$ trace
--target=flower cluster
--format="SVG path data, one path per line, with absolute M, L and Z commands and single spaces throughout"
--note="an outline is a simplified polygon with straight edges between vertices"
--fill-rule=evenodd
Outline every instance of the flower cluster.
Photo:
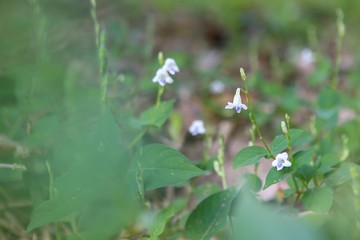
M 160 86 L 165 86 L 165 84 L 169 84 L 173 83 L 173 80 L 170 75 L 174 75 L 175 73 L 180 71 L 174 59 L 170 58 L 166 59 L 164 64 L 161 68 L 157 70 L 156 74 L 153 79 L 152 81 L 155 83 L 158 82 Z

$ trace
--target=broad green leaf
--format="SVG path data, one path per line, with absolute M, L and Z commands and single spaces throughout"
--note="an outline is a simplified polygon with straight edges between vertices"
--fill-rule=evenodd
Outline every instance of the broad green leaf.
M 315 166 L 307 165 L 301 165 L 301 166 L 297 168 L 295 173 L 294 174 L 295 176 L 308 182 L 312 179 L 313 175 L 316 170 Z
M 268 174 L 266 178 L 266 181 L 264 186 L 263 189 L 265 189 L 272 185 L 281 181 L 286 178 L 289 173 L 291 169 L 289 168 L 283 168 L 283 169 L 279 171 L 274 167 L 272 167 Z
M 293 169 L 295 170 L 295 176 L 306 181 L 307 182 L 309 182 L 313 176 L 313 175 L 317 168 L 317 166 L 311 164 L 313 156 L 314 156 L 314 151 L 315 150 L 312 149 L 308 150 L 302 150 L 297 152 L 293 155 L 294 161 L 292 168 Z
M 202 175 L 206 172 L 197 167 L 186 157 L 181 153 L 174 149 L 162 144 L 151 144 L 145 146 L 137 152 L 135 156 L 132 160 L 131 166 L 129 172 L 131 178 L 135 180 L 136 174 L 140 169 L 141 172 L 145 190 L 150 190 L 167 186 L 183 183 L 196 176 Z
M 167 100 L 169 101 L 164 101 L 159 104 L 158 106 L 154 106 L 148 109 L 140 115 L 140 117 L 141 125 L 146 126 L 151 126 L 160 127 L 163 125 L 170 115 L 173 109 L 173 107 L 175 100 Z
M 318 159 L 320 167 L 316 170 L 318 174 L 325 174 L 333 171 L 334 170 L 334 166 L 340 163 L 340 159 L 337 155 L 333 154 L 328 154 Z
M 230 210 L 231 204 L 236 194 L 235 189 L 229 189 L 214 194 L 209 196 L 201 202 L 190 215 L 187 221 L 185 226 L 186 234 L 190 240 L 191 239 L 204 240 L 209 239 L 217 232 L 223 229 L 227 221 L 227 218 Z
M 172 207 L 170 207 L 165 209 L 164 209 L 158 213 L 154 220 L 154 221 L 150 226 L 148 230 L 149 230 L 150 237 L 153 239 L 157 239 L 163 232 L 166 224 L 173 215 L 174 215 L 175 211 Z
M 314 155 L 314 150 L 312 149 L 308 149 L 310 150 L 302 150 L 297 152 L 293 155 L 294 161 L 294 166 L 299 167 L 305 165 L 311 165 L 312 159 Z
M 244 175 L 244 176 L 246 180 L 247 185 L 252 191 L 256 192 L 260 191 L 262 186 L 262 182 L 260 178 L 255 174 L 252 174 L 248 173 Z
M 236 155 L 233 160 L 233 167 L 235 168 L 250 165 L 256 163 L 263 157 L 267 155 L 267 151 L 263 148 L 258 146 L 249 146 L 251 147 L 247 147 L 239 151 Z
M 61 221 L 72 221 L 80 216 L 89 216 L 79 219 L 79 234 L 83 236 L 93 236 L 85 239 L 100 239 L 95 236 L 100 236 L 104 237 L 116 233 L 124 222 L 127 219 L 135 213 L 134 202 L 129 194 L 126 194 L 128 190 L 124 180 L 124 175 L 127 157 L 126 151 L 121 145 L 120 137 L 121 133 L 110 112 L 105 110 L 101 115 L 81 124 L 72 123 L 64 129 L 64 136 L 58 141 L 57 145 L 61 145 L 62 147 L 55 146 L 54 154 L 59 161 L 63 160 L 71 162 L 69 169 L 63 166 L 59 168 L 65 172 L 55 179 L 55 187 L 56 193 L 53 199 L 42 202 L 34 208 L 27 230 L 30 231 L 38 227 L 51 223 Z M 101 223 L 107 219 L 113 219 L 105 226 Z M 95 212 L 97 217 L 93 217 Z M 61 163 L 57 163 L 59 167 Z
M 281 210 L 274 205 L 269 206 L 261 203 L 256 198 L 249 193 L 242 191 L 239 196 L 234 202 L 235 207 L 232 218 L 232 225 L 233 233 L 232 240 L 238 240 L 242 239 L 247 240 L 267 240 L 271 239 L 282 240 L 323 240 L 322 236 L 317 231 L 315 226 L 307 225 L 302 221 L 297 218 L 295 218 L 284 213 L 284 209 Z
M 312 140 L 312 136 L 308 133 L 300 129 L 291 129 L 289 130 L 292 147 L 297 147 L 308 143 Z M 287 141 L 284 135 L 277 135 L 274 140 L 271 142 L 270 149 L 273 154 L 277 154 L 284 150 L 288 147 L 287 145 Z
M 326 187 L 320 187 L 318 188 L 310 189 L 305 192 L 302 198 L 302 201 L 305 208 L 314 212 L 327 213 L 330 209 L 332 205 L 333 201 L 333 194 L 330 188 Z
M 339 168 L 338 168 L 333 172 L 328 175 L 325 179 L 325 183 L 330 187 L 334 187 L 345 183 L 351 180 L 352 179 L 351 170 L 352 169 L 359 172 L 360 174 L 360 166 L 356 164 L 352 163 L 345 162 L 345 163 L 340 164 Z

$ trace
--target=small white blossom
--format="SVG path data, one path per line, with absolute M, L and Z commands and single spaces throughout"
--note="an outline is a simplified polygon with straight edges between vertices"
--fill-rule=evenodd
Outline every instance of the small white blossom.
M 165 61 L 163 68 L 165 70 L 168 72 L 172 75 L 176 74 L 175 73 L 180 71 L 174 59 L 171 58 L 167 58 Z
M 195 136 L 200 134 L 204 134 L 206 131 L 205 127 L 204 126 L 204 122 L 201 120 L 194 120 L 190 126 L 189 129 L 189 133 L 190 131 L 191 135 Z
M 227 109 L 235 109 L 237 113 L 240 113 L 242 109 L 247 110 L 247 106 L 244 104 L 242 104 L 240 92 L 240 88 L 237 88 L 236 93 L 234 96 L 233 102 L 228 102 L 228 105 L 224 108 Z
M 222 94 L 220 93 L 224 92 L 225 88 L 225 84 L 221 81 L 220 80 L 216 80 L 210 83 L 210 92 L 213 94 Z
M 164 68 L 159 68 L 161 69 L 158 69 L 155 76 L 152 81 L 155 83 L 157 82 L 162 86 L 163 86 L 167 83 L 169 84 L 173 83 L 173 80 Z
M 288 155 L 285 151 L 284 153 L 281 153 L 277 155 L 275 159 L 272 163 L 273 168 L 274 167 L 277 167 L 277 171 L 279 171 L 283 169 L 283 167 L 290 167 L 292 165 L 290 161 L 288 161 Z
M 314 61 L 314 55 L 312 50 L 308 48 L 304 48 L 301 52 L 299 58 L 301 67 L 302 66 L 307 66 L 313 63 Z

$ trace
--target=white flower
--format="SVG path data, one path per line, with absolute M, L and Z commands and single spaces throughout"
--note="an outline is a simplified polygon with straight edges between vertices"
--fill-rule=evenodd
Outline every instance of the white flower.
M 161 69 L 158 69 L 155 76 L 152 81 L 155 83 L 157 82 L 162 86 L 163 86 L 167 83 L 169 84 L 173 83 L 173 79 L 172 79 L 164 68 L 159 68 Z
M 167 58 L 165 61 L 163 68 L 172 75 L 176 74 L 175 73 L 180 71 L 174 59 L 170 58 Z
M 283 167 L 290 167 L 292 165 L 290 161 L 288 161 L 288 155 L 285 151 L 284 153 L 281 153 L 277 155 L 275 159 L 272 163 L 273 168 L 274 167 L 277 167 L 277 171 L 279 171 L 283 169 Z
M 242 104 L 240 93 L 240 88 L 237 88 L 236 93 L 234 96 L 233 102 L 228 102 L 228 105 L 224 108 L 227 109 L 235 109 L 237 113 L 240 113 L 242 109 L 247 110 L 247 106 L 244 104 Z
M 210 92 L 213 94 L 219 94 L 223 92 L 224 92 L 225 88 L 225 84 L 221 81 L 220 80 L 216 80 L 210 83 Z
M 189 128 L 189 133 L 190 131 L 191 135 L 195 136 L 200 134 L 204 134 L 206 131 L 205 127 L 204 126 L 204 122 L 201 120 L 197 120 L 193 121 Z

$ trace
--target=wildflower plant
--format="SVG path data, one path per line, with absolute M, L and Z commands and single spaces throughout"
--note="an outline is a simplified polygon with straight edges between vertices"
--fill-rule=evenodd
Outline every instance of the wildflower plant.
M 333 239 L 360 239 L 359 165 L 355 161 L 352 134 L 358 130 L 358 122 L 343 125 L 338 121 L 341 105 L 354 101 L 339 89 L 340 56 L 336 57 L 330 84 L 325 82 L 314 102 L 304 100 L 308 113 L 309 125 L 301 125 L 295 118 L 295 111 L 289 112 L 282 104 L 288 100 L 284 98 L 267 121 L 259 107 L 262 96 L 255 98 L 263 79 L 253 74 L 248 78 L 243 68 L 233 85 L 237 87 L 234 96 L 226 96 L 225 83 L 211 96 L 219 101 L 216 118 L 225 118 L 220 112 L 229 110 L 237 112 L 231 119 L 221 119 L 234 124 L 247 146 L 239 146 L 236 133 L 225 134 L 210 122 L 209 110 L 203 113 L 204 119 L 195 119 L 190 125 L 184 124 L 175 94 L 163 94 L 175 91 L 173 81 L 183 78 L 182 73 L 188 71 L 184 65 L 179 70 L 177 55 L 158 53 L 158 70 L 144 66 L 144 76 L 137 81 L 126 75 L 117 76 L 110 62 L 106 27 L 98 21 L 96 0 L 89 0 L 89 7 L 94 29 L 94 57 L 97 61 L 96 79 L 98 83 L 84 87 L 77 79 L 86 79 L 81 66 L 67 62 L 56 86 L 57 96 L 49 96 L 44 79 L 48 78 L 49 70 L 31 75 L 31 87 L 28 87 L 28 75 L 16 74 L 17 94 L 25 92 L 26 98 L 22 95 L 17 96 L 19 108 L 1 107 L 1 143 L 0 182 L 5 184 L 0 186 L 0 239 L 7 239 L 95 239 L 199 239 L 203 240 L 218 239 L 295 239 L 319 240 L 331 235 Z M 39 27 L 35 39 L 37 47 L 41 47 L 49 36 L 46 29 L 48 23 L 40 6 L 40 1 L 31 0 Z M 39 70 L 41 64 L 52 63 L 57 67 L 58 57 L 43 49 L 37 52 L 35 67 Z M 338 35 L 336 53 L 340 53 L 345 32 L 343 13 L 338 10 Z M 142 78 L 155 94 L 147 96 L 146 102 L 133 97 L 144 93 L 142 88 L 134 87 Z M 268 202 L 260 199 L 270 186 L 276 192 Z M 267 101 L 275 101 L 278 92 L 264 96 Z M 26 189 L 22 195 L 16 191 L 21 188 Z M 16 218 L 17 211 L 22 216 L 21 221 Z M 338 234 L 339 224 L 345 227 Z M 188 156 L 198 156 L 194 160 Z M 173 132 L 180 136 L 172 137 Z M 235 148 L 236 154 L 230 154 Z M 156 56 L 151 60 L 156 63 Z

